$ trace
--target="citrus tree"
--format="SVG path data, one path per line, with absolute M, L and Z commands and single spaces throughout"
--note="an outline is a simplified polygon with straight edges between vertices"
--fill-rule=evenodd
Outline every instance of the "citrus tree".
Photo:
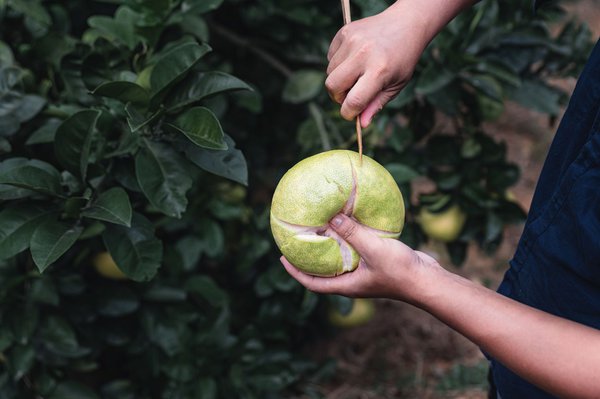
M 329 148 L 353 148 L 356 142 L 350 124 L 341 119 L 323 89 L 326 46 L 341 22 L 337 2 L 282 0 L 100 0 L 87 2 L 48 0 L 0 0 L 0 351 L 0 398 L 280 398 L 283 391 L 313 394 L 307 380 L 327 374 L 300 354 L 304 345 L 322 329 L 318 321 L 325 302 L 300 288 L 282 269 L 268 226 L 269 204 L 274 186 L 284 171 L 302 157 Z M 569 23 L 553 38 L 541 20 L 560 17 L 558 8 L 535 17 L 517 1 L 485 1 L 453 22 L 425 53 L 413 81 L 366 133 L 366 152 L 385 164 L 409 199 L 412 178 L 428 175 L 437 188 L 420 201 L 434 212 L 458 204 L 467 217 L 459 238 L 447 244 L 459 262 L 469 239 L 493 249 L 505 223 L 522 217 L 522 212 L 502 195 L 518 178 L 518 168 L 506 161 L 505 146 L 487 137 L 481 123 L 498 116 L 507 98 L 555 116 L 565 95 L 545 82 L 547 78 L 576 74 L 590 45 L 586 29 Z M 402 239 L 415 246 L 425 237 L 411 215 Z M 386 1 L 356 1 L 356 10 L 366 16 L 383 9 Z M 432 132 L 438 114 L 451 119 L 453 128 L 442 134 Z M 349 310 L 349 301 L 333 297 L 326 300 Z M 420 204 L 412 204 L 408 212 L 415 215 Z

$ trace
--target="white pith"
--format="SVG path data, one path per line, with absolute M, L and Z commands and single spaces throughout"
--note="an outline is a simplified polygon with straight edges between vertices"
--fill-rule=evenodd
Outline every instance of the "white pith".
M 326 240 L 331 237 L 338 243 L 342 260 L 342 269 L 336 275 L 353 270 L 352 250 L 350 244 L 346 241 L 334 230 L 327 224 L 320 226 L 306 226 L 288 223 L 272 215 L 274 219 L 289 231 L 294 233 L 296 238 L 306 242 L 317 242 Z M 334 215 L 343 214 L 358 222 L 353 216 L 358 190 L 356 172 L 351 162 L 350 163 L 352 170 L 352 189 L 346 202 L 340 211 Z M 363 224 L 362 226 L 379 236 L 397 236 L 397 233 L 373 228 Z

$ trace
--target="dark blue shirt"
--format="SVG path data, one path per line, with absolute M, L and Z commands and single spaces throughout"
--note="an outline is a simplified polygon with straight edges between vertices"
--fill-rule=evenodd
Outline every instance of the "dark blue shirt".
M 600 329 L 600 41 L 593 51 L 575 89 L 552 144 L 539 179 L 523 234 L 514 257 L 499 289 L 500 293 L 521 302 L 552 314 Z M 503 399 L 525 399 L 554 398 L 548 394 L 526 382 L 496 361 L 492 361 L 492 373 L 499 392 Z

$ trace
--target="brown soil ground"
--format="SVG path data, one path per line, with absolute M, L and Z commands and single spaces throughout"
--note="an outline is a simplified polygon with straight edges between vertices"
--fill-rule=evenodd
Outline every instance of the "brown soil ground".
M 407 304 L 386 300 L 376 300 L 376 314 L 373 320 L 366 325 L 337 332 L 334 340 L 323 341 L 311 349 L 311 353 L 317 353 L 319 359 L 331 358 L 336 360 L 338 366 L 335 379 L 315 388 L 328 399 L 358 399 L 405 398 L 434 399 L 447 398 L 482 399 L 487 397 L 486 369 L 487 363 L 483 355 L 475 345 L 430 315 Z M 527 210 L 531 202 L 534 188 L 556 127 L 545 116 L 509 103 L 504 114 L 498 121 L 485 127 L 487 132 L 497 139 L 508 144 L 510 160 L 519 164 L 522 170 L 522 178 L 512 190 L 519 204 Z M 457 273 L 495 289 L 499 284 L 517 245 L 523 226 L 511 226 L 506 229 L 503 245 L 493 257 L 486 256 L 474 246 L 470 249 L 466 264 L 460 269 L 449 267 Z M 587 22 L 596 36 L 600 35 L 600 0 L 581 0 L 567 4 L 567 9 L 575 16 Z M 421 248 L 440 260 L 443 265 L 450 265 L 443 248 L 433 244 Z M 574 80 L 555 82 L 570 93 L 576 84 Z

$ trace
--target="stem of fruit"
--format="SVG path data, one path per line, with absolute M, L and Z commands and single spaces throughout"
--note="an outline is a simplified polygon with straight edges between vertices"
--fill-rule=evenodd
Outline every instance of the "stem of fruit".
M 358 144 L 359 152 L 359 161 L 361 167 L 362 165 L 362 157 L 363 151 L 362 136 L 362 132 L 360 118 L 360 114 L 359 114 L 356 119 L 356 131 Z
M 362 167 L 362 156 L 363 152 L 362 139 L 362 132 L 360 120 L 360 113 L 356 119 L 356 132 L 359 152 L 360 160 L 360 164 Z M 343 15 L 343 19 L 344 25 L 351 23 L 351 17 L 350 0 L 341 0 L 342 11 Z
M 351 19 L 350 0 L 341 0 L 341 2 L 343 17 L 344 25 L 350 23 Z

